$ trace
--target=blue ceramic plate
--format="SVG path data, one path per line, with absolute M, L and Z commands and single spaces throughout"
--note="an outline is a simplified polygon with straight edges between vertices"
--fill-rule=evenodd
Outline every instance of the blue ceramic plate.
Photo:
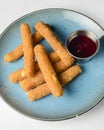
M 102 27 L 100 25 L 90 18 L 80 13 L 74 11 L 63 9 L 46 9 L 34 12 L 33 12 L 24 16 L 20 18 L 14 22 L 7 28 L 5 30 L 1 35 L 0 38 L 0 94 L 3 99 L 12 107 L 23 114 L 33 118 L 44 120 L 58 120 L 67 119 L 83 113 L 87 111 L 96 105 L 104 96 L 104 36 L 103 38 L 104 31 Z M 20 42 L 21 44 L 20 31 L 20 27 L 21 23 L 26 22 L 30 25 L 32 32 L 36 31 L 35 30 L 33 25 L 39 21 L 40 20 L 41 20 L 53 26 L 53 30 L 62 41 L 65 44 L 65 40 L 69 34 L 76 30 L 82 29 L 86 29 L 91 31 L 95 33 L 98 37 L 99 38 L 101 43 L 101 47 L 99 53 L 90 61 L 86 63 L 81 65 L 83 69 L 83 73 L 80 75 L 65 87 L 64 92 L 65 90 L 64 96 L 61 97 L 57 99 L 50 95 L 39 100 L 32 102 L 29 101 L 26 94 L 21 88 L 18 84 L 13 84 L 9 81 L 8 76 L 10 73 L 19 68 L 23 66 L 23 58 L 20 59 L 14 62 L 10 63 L 5 62 L 3 58 L 5 54 L 15 48 Z M 46 47 L 49 51 L 51 50 L 49 46 L 45 40 L 41 42 L 46 46 Z

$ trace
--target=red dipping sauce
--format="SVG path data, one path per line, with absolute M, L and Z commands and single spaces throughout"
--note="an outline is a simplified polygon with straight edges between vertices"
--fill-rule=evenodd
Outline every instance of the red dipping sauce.
M 85 58 L 91 56 L 96 52 L 97 48 L 97 47 L 96 43 L 86 36 L 79 36 L 75 37 L 75 38 L 71 40 L 70 44 L 68 44 L 68 49 L 72 55 L 77 56 L 75 57 Z

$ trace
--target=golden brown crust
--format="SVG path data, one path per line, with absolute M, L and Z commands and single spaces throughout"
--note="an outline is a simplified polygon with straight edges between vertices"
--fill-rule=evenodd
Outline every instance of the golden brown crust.
M 58 55 L 62 61 L 64 65 L 65 64 L 67 66 L 69 66 L 71 64 L 73 64 L 69 62 L 74 62 L 74 58 L 68 54 L 67 50 L 65 48 L 61 42 L 52 31 L 51 28 L 50 28 L 45 24 L 41 21 L 39 21 L 35 26 L 36 30 L 44 37 L 54 50 Z
M 22 76 L 25 77 L 31 77 L 35 75 L 35 67 L 34 52 L 34 46 L 33 39 L 29 25 L 25 23 L 24 23 L 20 25 L 22 26 L 20 28 L 21 34 L 21 36 L 23 44 L 24 56 L 24 67 L 22 72 Z
M 51 93 L 49 88 L 47 84 L 45 83 L 41 85 L 34 89 L 27 92 L 28 97 L 30 101 L 33 101 L 41 98 L 50 94 Z
M 56 52 L 49 52 L 48 55 L 48 57 L 52 64 L 53 63 L 58 62 L 60 59 Z
M 44 47 L 41 45 L 36 45 L 35 48 L 35 53 L 39 66 L 44 78 L 50 89 L 52 93 L 55 97 L 59 97 L 59 96 L 63 95 L 63 90 L 59 81 L 57 77 L 53 67 L 51 63 L 48 58 L 48 56 L 46 52 Z
M 23 44 L 22 43 L 15 48 L 15 49 L 10 52 L 9 51 L 6 55 L 5 53 L 4 59 L 5 61 L 10 62 L 11 62 L 19 58 L 23 55 Z
M 26 78 L 23 80 L 19 82 L 21 87 L 24 91 L 27 91 L 32 89 L 44 83 L 45 81 L 41 72 L 42 71 L 37 71 L 39 72 L 36 72 L 35 76 L 30 78 Z
M 59 75 L 58 77 L 62 85 L 64 85 L 71 81 L 72 80 L 79 74 L 83 71 L 82 70 L 80 66 L 78 65 L 74 65 Z
M 13 83 L 19 82 L 20 81 L 24 79 L 21 74 L 21 73 L 23 69 L 24 68 L 21 68 L 9 74 L 9 80 Z
M 40 33 L 36 31 L 32 34 L 34 43 L 35 45 L 36 43 L 41 41 L 43 38 L 43 36 L 39 34 Z

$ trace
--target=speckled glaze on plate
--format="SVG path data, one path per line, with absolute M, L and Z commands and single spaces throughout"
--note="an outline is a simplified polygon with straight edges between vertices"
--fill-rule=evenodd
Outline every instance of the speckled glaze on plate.
M 36 119 L 47 120 L 59 120 L 68 119 L 74 117 L 83 113 L 89 110 L 95 106 L 104 96 L 104 35 L 104 31 L 102 27 L 96 22 L 90 18 L 80 13 L 71 10 L 63 9 L 59 9 L 61 8 L 56 9 L 52 8 L 54 9 L 46 9 L 30 13 L 20 18 L 14 22 L 8 27 L 3 32 L 0 37 L 0 94 L 3 99 L 13 108 L 19 112 L 23 114 Z M 70 83 L 65 86 L 64 91 L 64 96 L 61 97 L 56 99 L 51 95 L 45 97 L 39 100 L 32 102 L 29 101 L 25 92 L 20 88 L 19 84 L 11 84 L 8 78 L 8 74 L 9 74 L 15 70 L 23 66 L 23 58 L 11 63 L 8 63 L 4 61 L 3 56 L 14 48 L 21 43 L 20 32 L 19 28 L 21 23 L 26 22 L 30 25 L 32 32 L 36 31 L 35 30 L 33 25 L 39 21 L 40 20 L 41 20 L 48 24 L 52 25 L 54 31 L 63 43 L 65 43 L 65 40 L 70 33 L 76 30 L 82 29 L 86 29 L 91 31 L 97 35 L 100 40 L 101 46 L 99 51 L 97 55 L 90 61 L 81 65 L 83 69 L 83 73 L 80 75 Z M 48 51 L 52 50 L 51 49 L 50 47 L 44 39 L 42 42 L 44 44 Z

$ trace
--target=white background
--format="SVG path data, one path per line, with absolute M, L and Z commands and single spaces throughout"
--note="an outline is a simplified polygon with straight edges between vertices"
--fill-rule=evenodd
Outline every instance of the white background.
M 84 114 L 79 117 L 68 120 L 55 122 L 51 122 L 41 121 L 29 118 L 22 115 L 11 108 L 0 98 L 0 130 L 58 130 L 56 129 L 65 130 L 104 130 L 104 100 L 101 102 L 94 108 L 88 112 Z M 12 22 L 23 15 L 33 11 L 42 9 L 47 8 L 65 8 L 75 10 L 83 13 L 91 17 L 97 21 L 104 27 L 104 0 L 0 0 L 0 33 Z

